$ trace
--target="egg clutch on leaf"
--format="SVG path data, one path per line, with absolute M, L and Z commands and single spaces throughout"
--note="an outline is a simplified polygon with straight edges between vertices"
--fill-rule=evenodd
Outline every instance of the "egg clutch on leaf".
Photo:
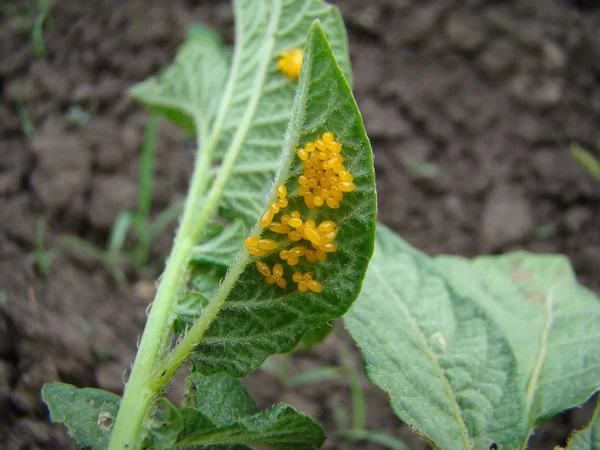
M 339 231 L 336 223 L 330 219 L 317 224 L 311 219 L 303 220 L 301 213 L 296 210 L 288 214 L 284 209 L 288 207 L 287 188 L 282 184 L 277 187 L 276 191 L 278 199 L 271 204 L 260 220 L 260 226 L 280 235 L 284 235 L 291 244 L 286 249 L 276 240 L 262 238 L 258 236 L 250 236 L 244 242 L 249 253 L 257 258 L 277 252 L 282 263 L 274 264 L 272 268 L 264 261 L 258 260 L 256 266 L 259 272 L 265 277 L 268 284 L 274 284 L 283 289 L 287 288 L 288 282 L 285 277 L 284 265 L 292 267 L 297 265 L 304 257 L 307 262 L 316 264 L 327 259 L 327 254 L 335 252 L 338 247 L 334 241 Z M 331 132 L 325 132 L 321 137 L 297 150 L 296 153 L 304 168 L 303 174 L 298 177 L 299 186 L 297 194 L 302 197 L 306 206 L 310 210 L 321 208 L 338 209 L 346 193 L 353 192 L 356 188 L 353 177 L 343 163 L 342 147 Z M 323 291 L 321 283 L 313 278 L 312 272 L 302 273 L 294 270 L 291 279 L 296 283 L 300 292 L 312 291 L 318 293 Z M 279 213 L 279 220 L 274 221 Z

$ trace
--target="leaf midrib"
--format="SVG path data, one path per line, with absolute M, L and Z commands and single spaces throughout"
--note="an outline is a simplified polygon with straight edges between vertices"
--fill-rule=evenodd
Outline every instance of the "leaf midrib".
M 443 383 L 445 392 L 452 406 L 454 416 L 459 427 L 461 439 L 463 445 L 465 449 L 471 449 L 472 447 L 469 437 L 466 425 L 460 412 L 460 408 L 454 395 L 448 379 L 444 375 L 442 368 L 427 344 L 427 341 L 421 330 L 401 299 L 381 271 L 377 263 L 374 260 L 370 267 L 375 275 L 379 280 L 380 285 L 386 290 L 390 298 L 394 299 L 421 343 L 425 353 L 432 363 L 437 374 Z

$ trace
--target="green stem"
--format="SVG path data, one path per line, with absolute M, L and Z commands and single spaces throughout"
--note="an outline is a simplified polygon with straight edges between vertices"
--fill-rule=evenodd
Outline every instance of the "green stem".
M 212 152 L 216 144 L 216 139 L 212 139 L 206 149 L 200 149 L 179 229 L 169 258 L 152 305 L 130 376 L 126 386 L 108 448 L 112 450 L 137 449 L 139 432 L 142 422 L 148 413 L 149 404 L 157 394 L 157 390 L 151 388 L 153 381 L 153 371 L 159 359 L 164 353 L 164 347 L 170 330 L 166 325 L 172 302 L 177 299 L 185 278 L 187 262 L 193 245 L 196 227 L 203 227 L 195 221 L 198 203 L 207 187 L 207 173 L 210 166 Z M 207 202 L 202 209 L 205 215 L 211 216 L 217 205 Z M 204 130 L 204 126 L 198 125 L 197 130 Z

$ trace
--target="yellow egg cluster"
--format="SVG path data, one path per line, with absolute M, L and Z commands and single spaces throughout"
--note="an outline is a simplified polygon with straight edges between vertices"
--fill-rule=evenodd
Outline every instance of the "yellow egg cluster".
M 344 193 L 353 192 L 356 187 L 353 182 L 353 177 L 343 165 L 342 147 L 335 139 L 332 133 L 326 131 L 321 138 L 307 144 L 296 152 L 304 168 L 304 173 L 298 177 L 299 188 L 298 195 L 302 196 L 306 205 L 312 210 L 325 204 L 334 209 L 339 207 Z M 338 247 L 334 241 L 338 233 L 337 224 L 331 220 L 326 220 L 317 225 L 313 219 L 303 220 L 300 211 L 293 211 L 288 214 L 283 210 L 288 207 L 287 189 L 283 184 L 276 187 L 277 200 L 271 203 L 259 222 L 260 226 L 285 237 L 293 243 L 291 247 L 281 249 L 278 253 L 279 258 L 289 266 L 296 266 L 304 257 L 309 264 L 327 260 L 327 254 L 337 251 Z M 276 240 L 250 236 L 244 242 L 250 254 L 259 257 L 272 253 L 282 247 Z M 263 261 L 257 261 L 256 265 L 259 272 L 266 277 L 267 284 L 275 284 L 284 290 L 288 286 L 284 275 L 284 266 L 278 263 L 271 268 Z M 313 279 L 313 272 L 293 272 L 292 280 L 297 283 L 299 292 L 312 291 L 316 293 L 322 292 L 323 288 L 320 282 Z M 277 214 L 281 214 L 279 221 L 274 221 Z
M 303 50 L 295 48 L 283 51 L 279 54 L 279 58 L 277 62 L 277 65 L 280 71 L 289 78 L 295 81 L 299 76 L 301 68 L 303 56 Z
M 297 194 L 303 197 L 307 208 L 314 209 L 326 205 L 333 209 L 338 209 L 345 194 L 353 191 L 357 188 L 353 182 L 353 177 L 343 164 L 344 158 L 341 153 L 342 149 L 340 143 L 336 141 L 332 133 L 326 132 L 320 138 L 308 143 L 304 147 L 297 150 L 297 154 L 300 159 L 304 168 L 304 173 L 298 179 L 299 186 Z

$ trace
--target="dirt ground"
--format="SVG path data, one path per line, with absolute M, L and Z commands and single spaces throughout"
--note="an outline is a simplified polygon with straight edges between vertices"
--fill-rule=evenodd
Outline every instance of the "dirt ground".
M 600 156 L 600 2 L 589 0 L 420 0 L 338 0 L 349 30 L 356 94 L 374 149 L 380 205 L 380 219 L 428 254 L 453 253 L 470 256 L 520 248 L 540 252 L 561 252 L 569 256 L 581 281 L 600 293 L 600 184 L 591 179 L 568 154 L 569 145 L 577 143 Z M 155 240 L 150 269 L 128 272 L 128 283 L 118 284 L 98 261 L 58 245 L 60 235 L 76 235 L 103 246 L 117 213 L 136 203 L 139 156 L 147 114 L 127 96 L 127 89 L 171 62 L 189 24 L 198 20 L 214 26 L 231 42 L 233 20 L 229 3 L 216 1 L 62 0 L 53 2 L 43 35 L 48 57 L 35 57 L 31 40 L 14 16 L 0 15 L 0 447 L 8 449 L 75 449 L 60 427 L 49 424 L 39 393 L 43 383 L 56 380 L 121 392 L 123 371 L 132 361 L 155 279 L 172 242 L 172 228 Z M 260 370 L 246 381 L 262 407 L 284 400 L 314 415 L 328 431 L 327 448 L 336 449 L 334 408 L 350 408 L 348 388 L 344 379 L 290 390 L 278 386 L 273 376 Z M 154 207 L 156 213 L 185 196 L 193 155 L 186 138 L 172 126 L 163 125 L 160 132 Z M 368 426 L 405 439 L 411 449 L 427 449 L 390 411 L 385 396 L 367 384 Z M 589 417 L 590 406 L 560 415 L 535 433 L 530 449 L 550 449 Z M 300 352 L 293 360 L 293 371 L 339 362 L 339 340 L 345 336 L 329 339 L 312 353 Z M 42 218 L 46 224 L 45 244 L 58 252 L 47 279 L 31 266 L 29 256 L 35 247 L 35 227 Z M 76 104 L 90 114 L 87 124 L 69 124 L 66 117 Z M 37 132 L 27 137 L 18 111 L 25 110 Z M 383 447 L 360 442 L 355 449 L 378 449 Z

